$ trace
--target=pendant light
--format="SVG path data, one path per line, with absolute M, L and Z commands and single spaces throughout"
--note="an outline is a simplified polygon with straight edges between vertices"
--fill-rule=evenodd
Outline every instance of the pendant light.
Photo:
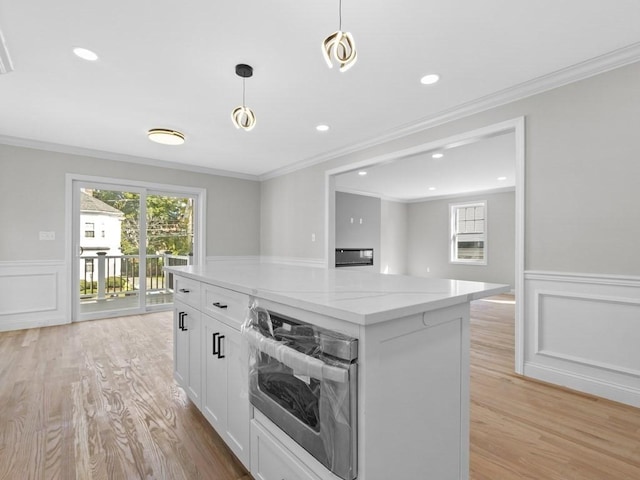
M 253 74 L 253 70 L 251 66 L 244 64 L 239 64 L 235 66 L 235 71 L 238 76 L 242 77 L 243 81 L 243 95 L 242 106 L 237 107 L 232 111 L 231 116 L 233 122 L 236 128 L 248 131 L 252 130 L 255 126 L 256 122 L 256 117 L 253 111 L 249 108 L 245 106 L 245 79 L 250 78 Z
M 340 72 L 344 72 L 353 66 L 357 60 L 357 54 L 354 41 L 351 33 L 342 31 L 342 0 L 339 0 L 339 29 L 327 37 L 322 44 L 322 49 L 325 60 L 330 69 L 332 68 L 334 59 L 338 63 Z

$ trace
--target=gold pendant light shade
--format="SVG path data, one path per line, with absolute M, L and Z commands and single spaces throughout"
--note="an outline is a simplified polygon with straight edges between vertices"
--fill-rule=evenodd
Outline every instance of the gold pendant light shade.
M 252 130 L 255 126 L 256 122 L 256 118 L 254 112 L 250 108 L 243 106 L 237 106 L 232 112 L 231 117 L 234 124 L 237 129 L 243 128 L 246 132 Z
M 357 62 L 357 54 L 354 41 L 352 35 L 348 32 L 343 32 L 339 30 L 328 36 L 322 43 L 322 49 L 325 60 L 330 69 L 336 61 L 339 65 L 339 69 L 342 73 L 352 67 Z

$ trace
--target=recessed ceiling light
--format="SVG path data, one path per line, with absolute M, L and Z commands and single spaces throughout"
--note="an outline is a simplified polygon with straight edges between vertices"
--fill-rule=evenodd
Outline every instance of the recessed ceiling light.
M 324 124 L 321 124 L 316 126 L 316 130 L 320 132 L 325 132 L 329 130 L 330 128 L 329 126 Z
M 185 141 L 184 135 L 180 132 L 167 129 L 158 128 L 154 129 L 150 129 L 147 133 L 149 140 L 165 145 L 182 145 Z
M 422 84 L 427 85 L 431 85 L 437 83 L 441 77 L 437 74 L 429 74 L 424 76 L 423 76 L 420 81 Z
M 89 61 L 95 61 L 98 59 L 98 55 L 94 52 L 85 48 L 77 47 L 73 49 L 73 53 L 80 58 Z
M 442 153 L 434 153 L 432 156 L 432 158 L 437 159 L 441 158 L 445 155 Z
M 429 187 L 428 190 L 431 191 L 435 191 L 436 189 L 436 187 Z
M 367 175 L 367 172 L 365 171 L 360 171 L 359 170 L 358 175 L 363 176 Z
M 497 177 L 498 182 L 499 181 L 503 181 L 507 180 L 507 177 L 505 176 L 500 176 L 502 177 Z

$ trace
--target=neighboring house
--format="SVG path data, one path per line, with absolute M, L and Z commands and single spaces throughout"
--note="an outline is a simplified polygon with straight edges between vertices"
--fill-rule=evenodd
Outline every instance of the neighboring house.
M 124 216 L 123 212 L 92 196 L 86 191 L 82 191 L 80 202 L 80 247 L 81 251 L 80 272 L 80 279 L 90 280 L 97 266 L 95 261 L 87 261 L 88 258 L 96 258 L 98 252 L 105 252 L 108 257 L 118 256 L 122 255 L 120 248 L 122 223 Z M 111 270 L 108 276 L 115 276 L 120 274 L 120 261 L 109 262 Z

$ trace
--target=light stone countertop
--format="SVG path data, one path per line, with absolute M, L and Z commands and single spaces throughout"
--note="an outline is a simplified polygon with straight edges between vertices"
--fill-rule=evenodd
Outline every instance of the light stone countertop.
M 508 285 L 456 280 L 425 278 L 400 275 L 388 275 L 352 270 L 345 268 L 330 269 L 269 263 L 219 262 L 202 267 L 192 266 L 164 267 L 167 271 L 189 278 L 275 302 L 288 305 L 361 325 L 368 325 L 466 302 L 509 291 Z

